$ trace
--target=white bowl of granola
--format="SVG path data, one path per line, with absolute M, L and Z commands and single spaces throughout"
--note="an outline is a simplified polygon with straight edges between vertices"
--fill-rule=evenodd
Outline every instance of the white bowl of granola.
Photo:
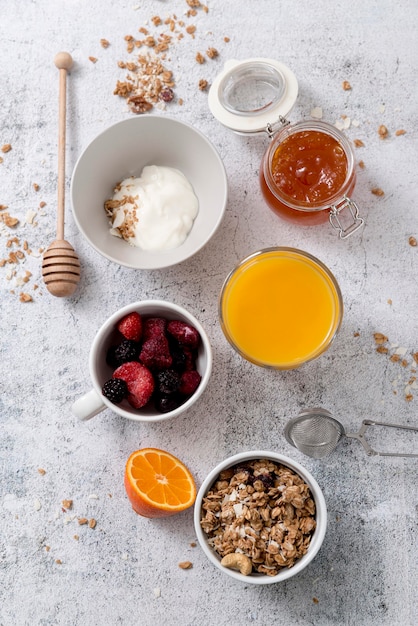
M 195 529 L 199 543 L 209 560 L 218 568 L 235 579 L 249 584 L 268 584 L 281 582 L 299 573 L 314 559 L 324 540 L 327 523 L 327 513 L 325 499 L 317 482 L 305 468 L 295 461 L 278 453 L 262 451 L 251 451 L 237 454 L 224 460 L 211 471 L 200 487 L 195 503 L 194 516 Z
M 224 216 L 227 200 L 227 179 L 223 162 L 211 142 L 199 131 L 188 124 L 164 115 L 145 114 L 123 120 L 109 127 L 97 136 L 83 151 L 74 168 L 71 184 L 71 197 L 74 219 L 80 231 L 94 249 L 108 259 L 120 265 L 136 269 L 160 269 L 178 264 L 200 251 L 216 232 Z M 184 214 L 185 201 L 192 193 L 194 206 Z

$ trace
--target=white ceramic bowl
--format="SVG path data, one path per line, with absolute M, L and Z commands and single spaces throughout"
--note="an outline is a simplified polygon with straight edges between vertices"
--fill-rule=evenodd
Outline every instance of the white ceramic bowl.
M 120 265 L 138 269 L 158 269 L 178 264 L 198 252 L 212 237 L 221 223 L 227 203 L 227 180 L 224 165 L 213 145 L 201 132 L 187 124 L 163 115 L 144 115 L 127 119 L 112 125 L 97 136 L 82 153 L 74 168 L 71 184 L 71 196 L 74 219 L 81 232 L 94 249 L 108 259 Z M 130 245 L 125 241 L 110 234 L 108 220 L 104 208 L 105 201 L 111 197 L 115 184 L 130 176 L 139 176 L 145 165 L 167 166 L 180 170 L 190 182 L 199 201 L 199 210 L 191 231 L 182 245 L 171 250 L 155 251 L 146 251 Z
M 206 478 L 198 491 L 194 511 L 194 520 L 195 530 L 199 543 L 209 560 L 224 573 L 239 581 L 249 584 L 269 584 L 281 582 L 299 573 L 311 562 L 318 552 L 323 542 L 325 536 L 327 523 L 327 513 L 325 500 L 319 485 L 310 473 L 297 462 L 281 454 L 269 451 L 250 451 L 237 454 L 224 460 L 213 469 Z M 248 575 L 243 575 L 238 571 L 221 566 L 221 556 L 209 545 L 207 536 L 200 524 L 202 513 L 202 505 L 204 497 L 219 475 L 221 471 L 247 461 L 257 460 L 258 459 L 267 459 L 288 467 L 301 476 L 310 489 L 316 508 L 316 528 L 312 536 L 307 553 L 297 561 L 292 567 L 282 569 L 276 576 L 270 576 L 258 573 L 252 573 Z
M 74 415 L 84 421 L 90 419 L 105 409 L 110 409 L 122 417 L 139 422 L 157 422 L 173 418 L 187 411 L 201 396 L 206 388 L 209 381 L 212 369 L 212 352 L 208 336 L 200 323 L 192 314 L 182 307 L 173 303 L 159 300 L 149 300 L 136 302 L 123 307 L 106 320 L 97 333 L 92 342 L 89 358 L 89 368 L 93 388 L 74 402 L 71 409 Z M 192 396 L 176 409 L 165 413 L 158 412 L 151 404 L 140 409 L 133 409 L 125 399 L 119 404 L 111 403 L 101 392 L 103 384 L 112 377 L 113 370 L 111 366 L 106 363 L 106 355 L 109 348 L 121 341 L 122 337 L 116 327 L 118 321 L 133 310 L 146 317 L 164 317 L 169 320 L 181 320 L 194 326 L 199 333 L 201 338 L 196 360 L 196 368 L 201 376 L 200 384 Z

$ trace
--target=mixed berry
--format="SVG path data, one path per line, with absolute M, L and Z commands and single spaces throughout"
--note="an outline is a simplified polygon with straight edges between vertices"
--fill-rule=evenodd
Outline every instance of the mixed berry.
M 179 320 L 168 320 L 162 317 L 143 317 L 135 311 L 122 318 L 116 325 L 121 340 L 107 350 L 106 362 L 113 370 L 112 378 L 104 383 L 102 390 L 103 395 L 113 403 L 118 404 L 126 399 L 133 408 L 139 409 L 152 403 L 157 411 L 164 413 L 174 410 L 185 402 L 197 389 L 202 378 L 196 368 L 197 351 L 201 341 L 199 333 L 192 325 Z

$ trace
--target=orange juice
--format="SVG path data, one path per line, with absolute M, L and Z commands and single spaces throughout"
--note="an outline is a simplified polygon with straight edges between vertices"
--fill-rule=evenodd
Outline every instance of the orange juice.
M 219 308 L 221 326 L 228 341 L 244 358 L 257 365 L 279 369 L 293 369 L 318 356 L 326 350 L 335 336 L 341 323 L 343 311 L 341 292 L 333 275 L 319 260 L 305 252 L 290 248 L 270 248 L 253 254 L 242 261 L 227 277 L 221 292 Z

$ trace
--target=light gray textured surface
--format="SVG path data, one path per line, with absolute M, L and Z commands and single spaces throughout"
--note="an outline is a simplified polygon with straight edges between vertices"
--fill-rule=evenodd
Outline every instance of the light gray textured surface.
M 258 624 L 334 626 L 412 625 L 417 623 L 417 582 L 418 462 L 413 460 L 368 458 L 357 442 L 343 442 L 328 460 L 313 461 L 289 446 L 281 435 L 285 422 L 303 407 L 321 404 L 353 431 L 366 416 L 417 425 L 418 393 L 407 403 L 404 390 L 411 375 L 412 353 L 417 352 L 418 248 L 409 246 L 409 236 L 418 237 L 416 197 L 418 52 L 417 47 L 418 7 L 415 0 L 291 1 L 211 1 L 206 12 L 189 20 L 198 27 L 194 39 L 188 36 L 170 49 L 169 57 L 183 105 L 175 104 L 161 112 L 193 124 L 212 140 L 225 163 L 231 192 L 225 218 L 215 238 L 194 258 L 170 270 L 141 272 L 113 266 L 92 250 L 77 231 L 67 204 L 66 236 L 80 256 L 83 277 L 75 296 L 68 300 L 53 299 L 42 285 L 39 256 L 29 256 L 16 267 L 17 277 L 31 271 L 29 283 L 17 287 L 10 263 L 1 268 L 1 350 L 0 625 L 87 625 Z M 133 34 L 154 15 L 181 17 L 187 8 L 186 1 L 9 0 L 0 6 L 0 143 L 13 145 L 0 164 L 0 203 L 21 220 L 15 234 L 35 252 L 53 241 L 55 228 L 58 76 L 52 60 L 58 50 L 69 50 L 76 63 L 68 82 L 67 180 L 81 151 L 100 130 L 131 115 L 123 101 L 111 93 L 121 73 L 116 61 L 128 59 L 124 35 Z M 198 483 L 224 457 L 247 448 L 280 450 L 305 465 L 322 486 L 329 510 L 329 526 L 322 550 L 305 572 L 281 585 L 258 588 L 237 584 L 217 571 L 195 546 L 191 510 L 168 520 L 146 520 L 132 513 L 121 483 L 126 459 L 133 450 L 145 446 L 161 447 L 179 456 L 192 470 Z M 306 228 L 283 223 L 264 206 L 256 177 L 267 139 L 234 136 L 211 117 L 204 94 L 196 88 L 200 77 L 211 81 L 227 59 L 269 55 L 288 64 L 299 78 L 300 94 L 290 119 L 308 118 L 313 107 L 322 106 L 324 119 L 333 122 L 345 114 L 352 122 L 346 134 L 365 142 L 357 154 L 365 162 L 354 195 L 367 222 L 363 232 L 342 243 L 328 225 Z M 108 410 L 88 423 L 77 423 L 69 411 L 72 401 L 89 388 L 88 351 L 97 328 L 120 306 L 140 298 L 168 298 L 190 309 L 206 327 L 215 352 L 212 381 L 198 406 L 180 419 L 146 426 L 124 421 Z M 319 257 L 335 273 L 344 295 L 345 315 L 341 331 L 327 355 L 295 372 L 267 372 L 243 362 L 226 343 L 217 320 L 217 296 L 224 278 L 237 261 L 259 248 L 277 244 L 302 248 Z M 375 351 L 373 332 L 384 332 L 392 346 L 406 349 L 406 368 Z M 213 45 L 220 56 L 200 67 L 193 57 Z M 79 526 L 75 517 L 96 518 L 96 529 Z M 67 515 L 60 507 L 64 498 L 74 499 L 74 509 Z M 10 253 L 3 228 L 0 241 L 2 259 Z M 378 125 L 385 124 L 391 133 L 384 142 L 377 134 Z M 36 225 L 24 223 L 28 210 L 37 212 Z M 185 559 L 193 562 L 192 570 L 182 571 L 177 564 Z M 33 302 L 20 303 L 21 290 L 33 294 Z M 370 194 L 373 186 L 385 190 L 383 198 Z M 112 43 L 106 51 L 99 43 L 102 37 Z M 351 92 L 341 89 L 344 79 L 352 84 Z M 43 216 L 38 210 L 40 200 L 46 202 Z

